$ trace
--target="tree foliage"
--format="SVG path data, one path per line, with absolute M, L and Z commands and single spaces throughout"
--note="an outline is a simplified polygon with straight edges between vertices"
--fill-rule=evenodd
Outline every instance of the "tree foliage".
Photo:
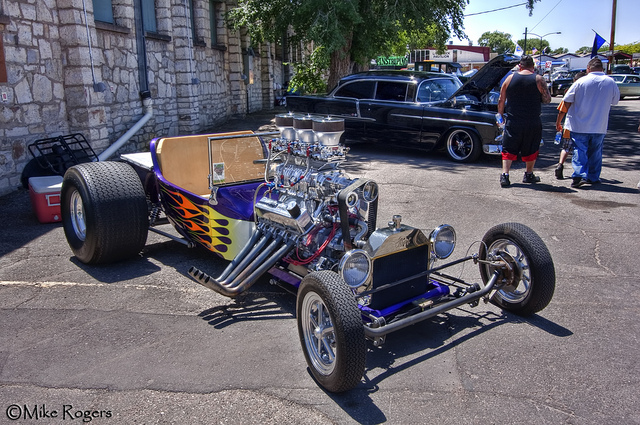
M 511 34 L 505 33 L 498 31 L 494 31 L 492 32 L 486 32 L 482 34 L 478 41 L 478 45 L 489 47 L 492 51 L 497 53 L 502 54 L 506 52 L 515 52 L 515 45 L 511 38 Z
M 619 50 L 623 52 L 624 53 L 631 54 L 636 53 L 640 53 L 640 42 L 635 42 L 637 43 L 633 43 L 621 45 L 616 45 L 614 46 L 615 50 Z M 609 50 L 608 46 L 605 50 Z
M 443 48 L 451 34 L 464 39 L 463 22 L 463 11 L 469 0 L 395 0 L 391 2 L 384 0 L 238 0 L 238 5 L 227 12 L 227 20 L 233 27 L 246 29 L 253 43 L 268 41 L 275 42 L 288 33 L 291 42 L 323 47 L 330 60 L 328 69 L 329 85 L 335 84 L 338 79 L 352 71 L 355 63 L 366 64 L 374 57 L 404 50 L 402 54 L 406 53 L 407 44 L 426 47 L 431 44 Z M 537 0 L 527 0 L 530 11 Z
M 577 54 L 583 54 L 590 53 L 592 50 L 592 46 L 585 46 L 581 47 L 574 52 Z
M 320 46 L 310 52 L 308 61 L 292 63 L 294 70 L 294 74 L 290 81 L 287 89 L 292 92 L 307 93 L 324 93 L 327 89 L 327 85 L 324 80 L 323 75 L 329 65 L 329 57 L 324 47 Z

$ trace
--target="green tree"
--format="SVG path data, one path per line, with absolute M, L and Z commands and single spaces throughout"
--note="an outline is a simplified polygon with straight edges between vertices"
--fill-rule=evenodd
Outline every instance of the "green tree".
M 631 54 L 636 53 L 640 53 L 640 42 L 639 42 L 634 43 L 621 45 L 615 45 L 615 50 L 619 50 L 623 52 L 624 53 Z
M 392 2 L 385 0 L 238 0 L 237 7 L 231 8 L 227 14 L 228 21 L 233 27 L 246 29 L 253 43 L 268 41 L 275 42 L 288 33 L 291 42 L 298 42 L 314 46 L 322 46 L 329 58 L 328 85 L 333 87 L 342 76 L 351 73 L 356 63 L 365 64 L 378 55 L 389 54 L 398 47 L 402 37 L 419 40 L 416 34 L 423 32 L 435 37 L 434 41 L 441 49 L 451 34 L 464 39 L 463 12 L 469 0 L 396 0 Z M 531 11 L 536 0 L 527 0 L 527 6 Z
M 560 47 L 554 50 L 550 53 L 555 55 L 557 54 L 561 54 L 568 53 L 568 49 L 566 48 Z
M 592 50 L 592 46 L 585 46 L 581 47 L 574 52 L 577 54 L 583 54 L 590 53 Z
M 508 51 L 511 52 L 515 52 L 515 45 L 511 38 L 511 34 L 505 33 L 498 31 L 491 32 L 484 32 L 478 40 L 478 44 L 481 46 L 485 46 L 489 47 L 492 51 L 497 53 L 502 54 Z

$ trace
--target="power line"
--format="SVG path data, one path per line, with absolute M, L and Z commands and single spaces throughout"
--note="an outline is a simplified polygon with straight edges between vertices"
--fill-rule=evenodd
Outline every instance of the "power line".
M 561 0 L 559 0 L 557 4 L 539 21 L 535 26 L 531 28 L 531 30 L 535 29 L 554 9 L 563 1 Z
M 463 15 L 466 17 L 478 15 L 495 12 L 498 11 L 512 8 L 528 4 L 525 2 L 526 3 L 522 3 L 510 6 L 500 8 L 492 10 L 485 11 L 476 13 L 469 14 Z

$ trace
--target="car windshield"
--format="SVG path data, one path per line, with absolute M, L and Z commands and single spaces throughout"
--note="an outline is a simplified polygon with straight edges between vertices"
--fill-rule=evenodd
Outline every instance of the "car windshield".
M 426 102 L 441 101 L 449 99 L 462 85 L 457 79 L 445 78 L 434 78 L 422 82 L 419 87 L 417 97 L 417 102 Z
M 624 77 L 623 76 L 619 76 L 615 75 L 614 76 L 610 76 L 617 82 L 622 82 L 624 81 Z

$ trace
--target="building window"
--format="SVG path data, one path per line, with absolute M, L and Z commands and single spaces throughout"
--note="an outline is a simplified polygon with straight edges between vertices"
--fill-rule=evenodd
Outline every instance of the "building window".
M 98 21 L 114 24 L 112 1 L 110 0 L 93 0 L 94 18 L 97 22 Z
M 155 0 L 142 0 L 142 6 L 143 26 L 144 30 L 150 32 L 157 33 L 157 25 L 155 9 Z
M 217 9 L 218 1 L 214 0 L 210 0 L 209 5 L 210 17 L 211 39 L 211 46 L 215 46 L 218 44 L 217 29 L 218 25 L 217 18 Z

